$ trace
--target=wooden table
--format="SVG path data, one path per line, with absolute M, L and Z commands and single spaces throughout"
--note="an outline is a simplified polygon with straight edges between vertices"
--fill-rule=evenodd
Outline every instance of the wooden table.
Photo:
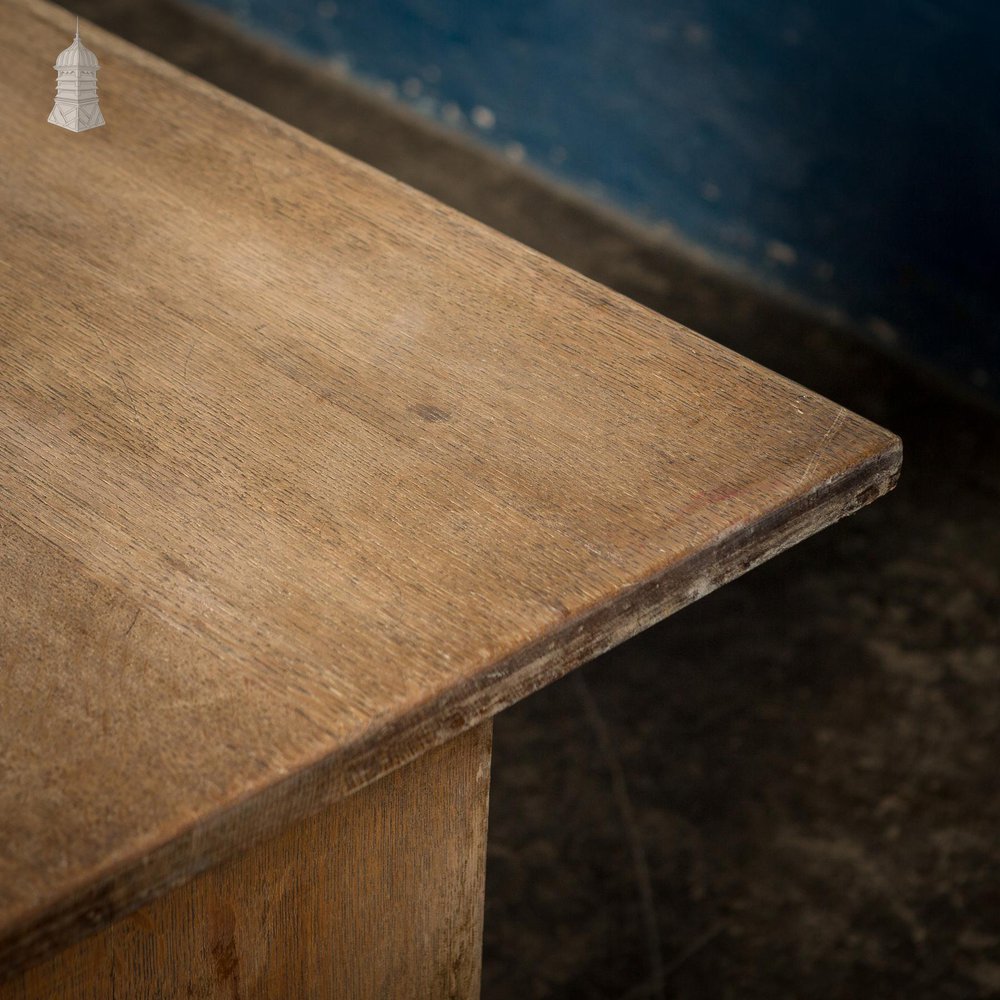
M 0 210 L 0 971 L 0 997 L 474 997 L 478 990 L 492 716 L 506 706 L 891 488 L 900 466 L 899 440 L 872 424 L 84 23 L 81 36 L 98 55 L 105 128 L 75 135 L 45 123 L 54 86 L 53 58 L 72 38 L 73 17 L 38 0 L 0 0 Z

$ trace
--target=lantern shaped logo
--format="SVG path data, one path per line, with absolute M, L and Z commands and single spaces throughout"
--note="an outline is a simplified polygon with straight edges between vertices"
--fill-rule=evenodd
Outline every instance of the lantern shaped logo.
M 73 43 L 58 55 L 54 68 L 57 73 L 57 94 L 48 122 L 76 132 L 82 131 L 104 125 L 105 121 L 98 102 L 96 77 L 99 65 L 96 55 L 83 45 L 79 35 L 79 22 L 77 18 L 77 31 Z

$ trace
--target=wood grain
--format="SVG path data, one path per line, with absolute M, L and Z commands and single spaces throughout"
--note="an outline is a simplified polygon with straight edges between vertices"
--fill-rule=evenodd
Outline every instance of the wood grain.
M 0 192 L 0 972 L 9 975 L 488 718 L 505 706 L 891 488 L 900 464 L 900 442 L 887 432 L 84 23 L 81 34 L 100 59 L 104 128 L 76 135 L 46 124 L 54 55 L 72 38 L 72 16 L 39 0 L 0 0 L 0 104 L 5 110 Z
M 271 1000 L 278 997 L 348 1000 L 470 1000 L 479 995 L 487 816 L 492 722 L 486 722 L 183 886 L 0 986 L 0 1000 L 190 1000 Z

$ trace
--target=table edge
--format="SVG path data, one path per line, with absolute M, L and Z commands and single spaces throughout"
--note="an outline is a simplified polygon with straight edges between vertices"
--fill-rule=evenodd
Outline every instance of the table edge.
M 710 545 L 664 567 L 601 604 L 564 621 L 561 626 L 461 684 L 430 695 L 410 711 L 364 731 L 354 741 L 314 761 L 298 771 L 167 834 L 100 870 L 86 873 L 71 890 L 0 927 L 0 984 L 283 828 L 352 793 L 476 725 L 556 679 L 822 529 L 851 514 L 891 491 L 898 481 L 903 444 L 887 431 L 882 446 L 855 466 L 747 523 L 717 537 Z

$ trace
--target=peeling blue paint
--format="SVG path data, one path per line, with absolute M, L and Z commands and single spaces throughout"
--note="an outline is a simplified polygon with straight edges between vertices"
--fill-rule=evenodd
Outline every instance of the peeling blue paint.
M 1000 5 L 993 0 L 778 0 L 765 4 L 744 0 L 505 0 L 382 0 L 203 0 L 256 29 L 341 69 L 425 114 L 480 138 L 516 162 L 525 161 L 654 227 L 661 225 L 768 284 L 781 286 L 848 318 L 874 339 L 932 362 L 978 387 L 1000 394 L 1000 183 Z

